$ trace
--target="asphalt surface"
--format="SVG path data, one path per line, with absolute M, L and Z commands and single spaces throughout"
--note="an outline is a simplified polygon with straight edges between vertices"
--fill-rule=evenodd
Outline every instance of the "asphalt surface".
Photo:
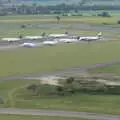
M 41 110 L 43 109 L 39 110 L 25 109 L 9 108 L 0 108 L 0 114 L 10 114 L 15 115 L 13 114 L 22 115 L 33 115 L 48 116 L 53 116 L 64 117 L 68 117 L 83 118 L 89 119 L 100 120 L 120 120 L 120 115 L 116 115 L 100 114 L 96 113 L 80 112 L 76 112 L 66 111 L 50 110 Z

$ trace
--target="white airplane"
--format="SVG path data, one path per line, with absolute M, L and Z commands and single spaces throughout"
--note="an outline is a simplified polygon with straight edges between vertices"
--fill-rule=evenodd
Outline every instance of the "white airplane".
M 41 39 L 43 37 L 41 36 L 25 36 L 24 39 L 34 40 Z
M 93 36 L 84 37 L 80 37 L 79 40 L 82 41 L 89 41 L 87 42 L 91 41 L 100 40 L 102 37 L 102 33 L 101 32 L 96 35 L 98 36 L 91 37 Z
M 20 41 L 22 39 L 18 38 L 2 38 L 1 40 L 5 41 L 12 42 Z
M 75 39 L 63 38 L 65 39 L 60 39 L 57 41 L 67 43 L 77 42 L 79 40 Z
M 20 46 L 25 47 L 36 47 L 37 45 L 33 43 L 24 43 Z
M 50 34 L 47 36 L 51 37 L 60 38 L 61 37 L 65 37 L 69 35 L 65 34 Z
M 49 46 L 55 45 L 59 42 L 57 41 L 45 41 L 41 44 L 46 45 L 51 45 Z

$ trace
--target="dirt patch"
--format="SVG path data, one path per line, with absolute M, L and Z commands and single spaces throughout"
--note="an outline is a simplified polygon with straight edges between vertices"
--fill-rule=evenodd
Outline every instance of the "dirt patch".
M 49 77 L 44 77 L 40 78 L 40 83 L 42 84 L 46 84 L 58 86 L 59 84 L 59 80 L 62 78 L 53 76 L 47 76 Z

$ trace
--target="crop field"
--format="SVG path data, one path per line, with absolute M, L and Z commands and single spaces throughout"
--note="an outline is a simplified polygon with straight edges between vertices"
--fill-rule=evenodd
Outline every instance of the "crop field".
M 15 15 L 17 16 L 6 16 L 0 17 L 0 38 L 5 37 L 17 37 L 20 35 L 24 35 L 22 36 L 29 35 L 42 35 L 40 34 L 44 32 L 49 33 L 63 33 L 67 31 L 70 33 L 81 34 L 84 32 L 84 34 L 89 35 L 95 35 L 97 31 L 98 32 L 100 31 L 98 30 L 88 30 L 80 27 L 83 23 L 86 24 L 88 24 L 94 26 L 106 26 L 119 27 L 119 23 L 118 25 L 117 22 L 119 19 L 119 18 L 110 17 L 112 18 L 95 17 L 61 17 L 60 23 L 58 25 L 57 22 L 56 17 L 55 15 L 51 16 L 51 15 L 46 16 L 42 15 L 28 15 L 24 16 L 24 15 L 19 16 Z M 104 35 L 108 35 L 116 36 L 116 34 L 114 33 L 109 33 L 106 31 L 105 30 Z M 25 25 L 25 28 L 21 28 L 22 25 Z M 105 24 L 107 25 L 104 25 Z M 86 26 L 85 27 L 86 29 Z
M 3 115 L 5 114 L 2 115 L 1 113 L 0 118 L 2 120 L 57 120 L 55 119 L 60 120 L 87 120 L 89 119 L 85 119 L 81 118 L 82 119 L 78 118 L 70 118 L 58 117 L 54 117 L 40 116 L 36 116 L 28 115 L 30 116 L 26 115 L 22 116 L 24 115 Z
M 100 63 L 115 61 L 119 61 L 120 59 L 120 55 L 119 57 L 120 51 L 120 42 L 118 41 L 100 41 L 98 42 L 94 42 L 89 44 L 85 43 L 77 44 L 69 44 L 57 45 L 52 47 L 48 46 L 44 46 L 42 47 L 29 49 L 27 48 L 21 48 L 14 50 L 14 49 L 7 51 L 0 51 L 0 56 L 1 60 L 0 65 L 0 76 L 18 75 L 22 74 L 33 73 L 50 72 L 55 71 L 61 69 L 69 68 L 77 66 L 85 66 L 93 64 Z

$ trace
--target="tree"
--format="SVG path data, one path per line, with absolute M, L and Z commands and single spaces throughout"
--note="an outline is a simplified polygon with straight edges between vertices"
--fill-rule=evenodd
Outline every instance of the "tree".
M 19 38 L 22 39 L 24 37 L 21 35 L 19 35 Z
M 45 35 L 46 37 L 46 33 L 44 31 L 41 35 L 44 37 Z
M 64 88 L 61 86 L 57 86 L 56 88 L 57 92 L 59 92 L 60 93 L 64 91 Z
M 119 21 L 118 19 L 117 24 L 120 24 L 120 20 Z
M 60 18 L 61 17 L 57 16 L 56 15 L 57 23 L 59 23 L 60 19 Z
M 69 84 L 70 84 L 74 81 L 74 77 L 70 77 L 66 79 L 66 83 Z
M 99 16 L 106 17 L 110 17 L 110 14 L 107 12 L 103 12 L 100 14 L 97 15 Z
M 37 87 L 37 85 L 35 84 L 31 84 L 27 86 L 28 91 L 29 90 L 31 90 L 35 91 Z
M 21 28 L 26 28 L 26 25 L 21 25 Z
M 81 0 L 79 3 L 80 6 L 82 6 L 86 4 L 88 2 L 90 2 L 90 0 Z

